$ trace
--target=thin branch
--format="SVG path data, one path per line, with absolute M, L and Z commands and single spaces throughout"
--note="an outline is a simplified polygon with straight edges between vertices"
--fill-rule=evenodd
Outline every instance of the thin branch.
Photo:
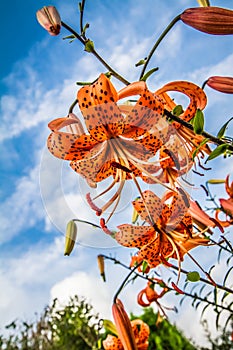
M 166 35 L 180 18 L 180 13 L 179 15 L 175 17 L 167 27 L 162 33 L 154 45 L 147 57 L 140 75 L 140 81 L 143 76 L 144 76 L 147 66 L 155 51 L 163 39 Z
M 91 52 L 107 69 L 113 76 L 126 85 L 129 85 L 130 83 L 113 69 L 98 53 L 94 48 L 93 48 Z M 69 31 L 71 33 L 72 33 L 85 47 L 88 40 L 84 40 L 82 36 L 80 35 L 68 25 L 62 21 L 61 23 L 63 27 Z
M 194 130 L 193 126 L 189 123 L 183 120 L 177 116 L 173 115 L 172 113 L 167 110 L 164 110 L 164 112 L 165 116 L 172 120 L 177 122 L 189 129 L 193 131 L 195 131 Z M 204 131 L 200 134 L 203 136 L 206 138 L 207 138 L 214 143 L 218 145 L 220 145 L 225 144 L 227 143 L 222 140 L 210 134 L 205 131 Z M 228 144 L 229 144 L 228 149 L 229 150 L 233 152 L 233 147 L 229 142 Z
M 217 287 L 217 288 L 225 291 L 229 293 L 229 294 L 233 294 L 233 290 L 227 287 L 221 285 L 217 283 L 215 283 L 215 287 Z M 180 270 L 177 266 L 176 266 L 172 264 L 169 263 L 169 267 L 170 267 L 175 270 L 179 271 L 187 275 L 188 273 L 189 272 L 181 268 Z M 213 283 L 210 281 L 204 278 L 200 277 L 200 281 L 205 283 L 206 284 L 211 285 L 213 288 Z

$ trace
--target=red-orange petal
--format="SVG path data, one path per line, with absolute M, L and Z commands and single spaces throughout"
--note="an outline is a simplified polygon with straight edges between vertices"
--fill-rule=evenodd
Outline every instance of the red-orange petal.
M 190 98 L 190 102 L 184 113 L 183 112 L 179 117 L 186 121 L 190 121 L 194 116 L 198 108 L 202 110 L 203 109 L 205 108 L 207 101 L 206 96 L 204 92 L 200 87 L 193 83 L 186 81 L 175 81 L 167 84 L 155 92 L 155 94 L 162 98 L 165 96 L 163 94 L 169 91 L 175 91 L 180 92 L 186 95 Z M 167 102 L 166 100 L 165 103 Z

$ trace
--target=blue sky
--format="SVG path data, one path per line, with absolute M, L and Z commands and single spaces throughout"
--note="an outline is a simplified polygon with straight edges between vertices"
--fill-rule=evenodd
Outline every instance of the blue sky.
M 101 252 L 115 254 L 126 261 L 129 261 L 129 251 L 119 247 L 98 232 L 93 238 L 93 232 L 80 228 L 80 239 L 82 244 L 77 246 L 73 254 L 68 258 L 63 256 L 64 230 L 68 220 L 78 215 L 83 218 L 96 219 L 89 211 L 82 198 L 83 183 L 69 167 L 58 160 L 51 157 L 46 150 L 46 140 L 49 133 L 47 125 L 50 120 L 67 115 L 68 106 L 74 101 L 77 90 L 76 81 L 93 81 L 105 69 L 90 55 L 84 52 L 82 46 L 77 41 L 70 44 L 61 38 L 68 34 L 64 29 L 59 37 L 51 37 L 36 21 L 35 14 L 38 9 L 47 4 L 43 1 L 26 1 L 23 6 L 21 0 L 14 0 L 14 4 L 1 1 L 0 7 L 2 31 L 1 44 L 0 88 L 1 92 L 0 137 L 1 146 L 0 161 L 1 170 L 0 207 L 1 228 L 0 233 L 0 282 L 3 287 L 0 292 L 0 330 L 9 322 L 16 318 L 33 318 L 34 312 L 39 312 L 56 296 L 65 301 L 73 293 L 87 296 L 103 317 L 109 316 L 112 296 L 124 272 L 115 266 L 107 265 L 107 273 L 112 283 L 103 285 L 98 275 L 95 257 Z M 87 35 L 95 42 L 96 48 L 110 64 L 130 81 L 138 80 L 140 70 L 133 66 L 137 61 L 146 56 L 154 41 L 170 21 L 187 7 L 197 6 L 197 2 L 184 0 L 110 1 L 96 0 L 94 4 L 87 0 L 85 19 L 91 25 Z M 205 79 L 212 75 L 224 75 L 233 76 L 233 36 L 217 37 L 197 32 L 179 22 L 160 46 L 152 60 L 150 68 L 158 66 L 160 70 L 147 81 L 152 91 L 173 80 L 189 80 L 201 85 Z M 214 92 L 207 88 L 209 104 L 206 110 L 206 129 L 215 134 L 219 128 L 232 114 L 232 97 Z M 78 22 L 77 1 L 66 2 L 57 0 L 52 3 L 58 8 L 64 22 L 76 26 Z M 232 163 L 219 161 L 211 164 L 218 166 L 218 174 L 209 172 L 207 177 L 223 177 L 226 173 L 232 172 Z M 123 297 L 129 309 L 141 310 L 136 305 L 134 288 L 129 287 Z M 190 309 L 181 310 L 177 322 L 183 329 L 188 321 Z M 195 327 L 189 327 L 188 336 L 195 336 L 201 342 L 202 332 L 198 336 L 194 329 L 199 329 L 198 314 L 194 315 Z M 212 5 L 233 8 L 232 0 L 216 1 L 212 0 Z M 211 267 L 210 257 L 203 257 L 204 263 Z M 195 196 L 201 198 L 202 194 L 196 190 Z M 123 85 L 115 81 L 118 89 Z

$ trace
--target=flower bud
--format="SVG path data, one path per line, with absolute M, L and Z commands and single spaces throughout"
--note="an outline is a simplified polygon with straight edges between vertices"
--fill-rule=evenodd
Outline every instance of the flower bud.
M 233 77 L 214 76 L 212 77 L 210 77 L 206 82 L 207 85 L 213 89 L 224 93 L 233 94 Z
M 198 30 L 209 34 L 220 35 L 224 35 L 233 34 L 233 10 L 216 7 L 210 6 L 208 7 L 199 7 L 186 9 L 180 16 L 180 19 L 186 24 Z
M 72 220 L 68 222 L 66 229 L 65 244 L 64 255 L 70 255 L 74 247 L 77 235 L 77 227 L 76 223 Z
M 98 265 L 100 273 L 100 274 L 102 277 L 104 282 L 106 281 L 105 272 L 104 258 L 103 255 L 98 255 L 97 258 Z
M 114 303 L 112 307 L 112 312 L 116 327 L 118 334 L 119 337 L 122 343 L 125 350 L 137 350 L 137 348 L 135 338 L 132 329 L 130 321 L 128 316 L 121 301 L 118 298 Z
M 36 16 L 38 21 L 42 27 L 46 29 L 49 33 L 50 35 L 55 36 L 59 34 L 60 33 L 61 25 L 61 20 L 60 16 L 58 12 L 54 6 L 44 6 L 43 8 L 37 11 Z

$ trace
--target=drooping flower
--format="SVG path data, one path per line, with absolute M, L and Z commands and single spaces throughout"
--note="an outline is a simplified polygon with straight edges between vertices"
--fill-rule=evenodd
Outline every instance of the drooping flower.
M 160 153 L 162 153 L 160 158 L 164 159 L 163 155 L 164 151 L 170 153 L 170 157 L 168 159 L 161 162 L 161 166 L 163 170 L 160 174 L 159 180 L 174 183 L 177 177 L 187 173 L 195 163 L 193 159 L 193 153 L 198 149 L 196 156 L 203 158 L 205 154 L 209 155 L 211 151 L 206 143 L 200 147 L 200 145 L 205 138 L 201 135 L 197 135 L 191 130 L 177 122 L 172 121 L 172 126 L 176 129 L 176 133 L 171 136 L 167 144 L 170 146 L 161 148 Z M 195 115 L 197 110 L 203 110 L 207 103 L 207 99 L 203 89 L 193 83 L 185 81 L 181 81 L 177 82 L 169 83 L 154 93 L 163 100 L 165 110 L 172 113 L 178 107 L 174 99 L 170 97 L 168 93 L 173 91 L 181 93 L 189 97 L 190 101 L 188 106 L 185 111 L 181 111 L 179 117 L 182 121 L 189 122 Z M 183 147 L 180 147 L 181 143 Z
M 157 303 L 159 298 L 163 298 L 161 297 L 166 294 L 168 290 L 168 289 L 165 284 L 164 286 L 159 293 L 156 292 L 154 283 L 150 281 L 148 281 L 147 286 L 138 293 L 137 300 L 138 304 L 144 307 L 151 306 L 149 305 L 153 302 L 155 302 Z M 158 279 L 153 279 L 155 280 L 157 284 L 163 284 L 163 281 Z
M 59 14 L 57 10 L 54 6 L 44 6 L 43 8 L 37 11 L 36 16 L 38 21 L 43 28 L 47 30 L 50 35 L 55 36 L 59 34 L 60 33 L 61 25 L 61 19 Z
M 213 89 L 224 93 L 233 94 L 233 77 L 219 76 L 213 76 L 209 78 L 208 79 L 206 82 L 207 85 Z
M 229 9 L 222 8 L 218 7 L 210 6 L 208 7 L 199 7 L 186 9 L 181 15 L 180 18 L 184 23 L 198 30 L 209 34 L 220 35 L 224 35 L 233 34 L 233 11 Z
M 118 226 L 119 231 L 116 233 L 115 238 L 119 244 L 128 247 L 135 247 L 139 249 L 138 254 L 138 259 L 147 261 L 150 267 L 152 268 L 172 257 L 176 259 L 180 262 L 183 258 L 184 254 L 190 250 L 200 245 L 208 245 L 208 241 L 200 231 L 193 232 L 192 219 L 191 215 L 188 213 L 189 201 L 186 195 L 181 189 L 176 192 L 167 192 L 161 199 L 151 191 L 143 191 L 143 197 L 133 202 L 134 207 L 143 221 L 150 225 L 133 226 L 135 225 L 125 224 Z

